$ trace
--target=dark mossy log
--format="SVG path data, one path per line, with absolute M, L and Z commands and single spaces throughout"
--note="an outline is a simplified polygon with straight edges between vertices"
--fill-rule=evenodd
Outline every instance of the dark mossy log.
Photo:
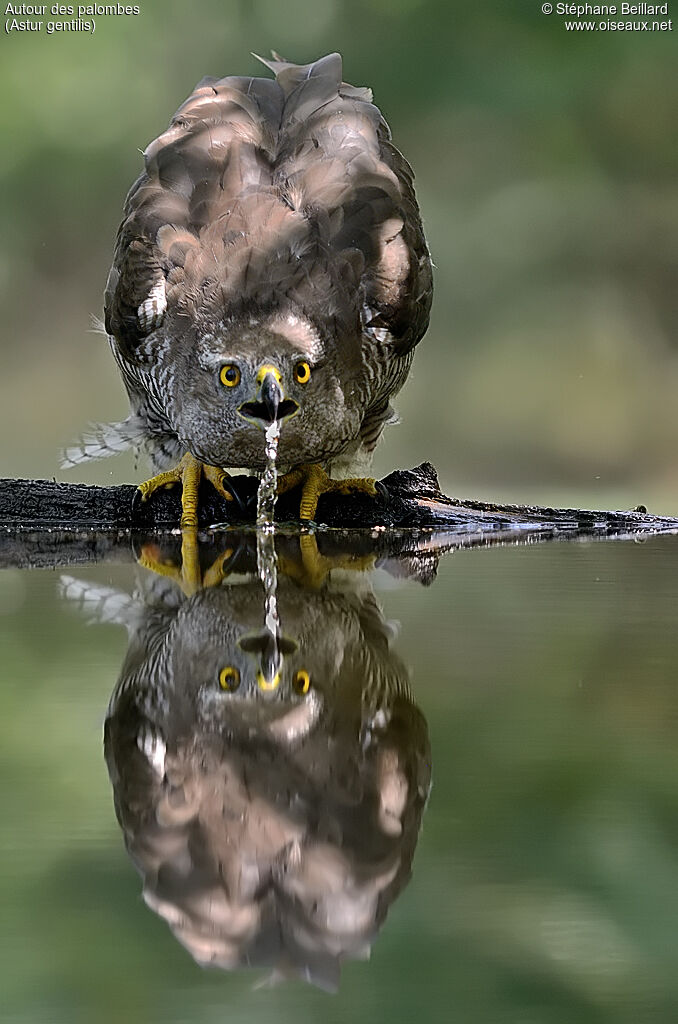
M 650 516 L 644 511 L 593 511 L 499 504 L 447 497 L 440 491 L 436 471 L 426 463 L 410 471 L 397 471 L 384 478 L 379 496 L 329 494 L 322 497 L 318 509 L 318 547 L 329 557 L 340 554 L 371 555 L 393 573 L 430 579 L 441 554 L 454 548 L 555 540 L 596 539 L 638 539 L 654 535 L 678 533 L 678 518 Z M 181 543 L 168 537 L 177 527 L 181 512 L 179 488 L 158 493 L 146 504 L 133 505 L 135 488 L 130 485 L 104 488 L 50 481 L 0 480 L 0 566 L 44 567 L 102 561 L 128 561 L 146 540 L 168 534 L 165 544 Z M 232 529 L 227 541 L 208 528 L 219 524 L 231 527 L 253 525 L 257 480 L 249 477 L 235 477 L 234 486 L 241 501 L 226 502 L 207 484 L 201 494 L 201 540 L 211 558 L 211 548 L 230 545 L 234 538 Z M 298 493 L 292 492 L 278 500 L 276 519 L 290 528 L 282 533 L 293 533 L 298 521 Z M 247 566 L 253 557 L 250 542 L 237 541 Z
M 315 520 L 319 525 L 356 529 L 387 529 L 422 528 L 474 534 L 479 532 L 546 533 L 568 532 L 601 535 L 668 533 L 678 532 L 678 518 L 652 516 L 642 508 L 626 511 L 593 511 L 495 503 L 449 497 L 441 492 L 435 468 L 427 462 L 411 470 L 397 470 L 379 482 L 379 495 L 374 499 L 362 493 L 322 495 Z M 42 480 L 0 479 L 0 527 L 42 529 L 170 529 L 179 526 L 181 487 L 156 492 L 148 502 L 136 504 L 134 485 L 102 487 Z M 238 475 L 231 480 L 238 500 L 226 501 L 217 494 L 208 482 L 200 486 L 200 526 L 253 524 L 255 518 L 257 478 Z M 276 504 L 276 521 L 298 524 L 299 490 L 284 494 Z

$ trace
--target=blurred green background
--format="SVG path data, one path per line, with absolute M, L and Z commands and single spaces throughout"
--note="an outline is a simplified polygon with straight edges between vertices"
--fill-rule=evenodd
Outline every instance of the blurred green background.
M 163 129 L 174 111 L 202 75 L 265 73 L 249 54 L 275 49 L 301 63 L 336 48 L 343 53 L 347 81 L 370 85 L 417 177 L 420 201 L 437 269 L 433 322 L 399 403 L 403 424 L 390 431 L 378 454 L 378 472 L 430 458 L 450 491 L 493 498 L 629 506 L 643 500 L 659 512 L 678 510 L 678 419 L 674 407 L 678 380 L 678 257 L 676 33 L 569 33 L 559 16 L 543 16 L 537 1 L 381 0 L 142 0 L 139 17 L 97 18 L 96 33 L 2 35 L 0 77 L 2 108 L 0 283 L 3 346 L 0 403 L 3 475 L 59 475 L 56 449 L 79 435 L 88 421 L 121 418 L 127 401 L 104 339 L 88 332 L 91 314 L 101 314 L 101 298 L 124 194 L 141 168 L 140 150 Z M 69 473 L 68 479 L 137 479 L 131 460 L 119 459 Z

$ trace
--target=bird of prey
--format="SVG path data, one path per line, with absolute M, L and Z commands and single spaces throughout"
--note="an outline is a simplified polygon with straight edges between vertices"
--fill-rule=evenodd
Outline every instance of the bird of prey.
M 393 631 L 384 618 L 367 576 L 356 572 L 300 597 L 299 583 L 280 575 L 277 597 L 281 628 L 275 669 L 262 631 L 264 597 L 259 580 L 250 575 L 186 596 L 164 577 L 147 578 L 134 596 L 95 583 L 63 578 L 63 593 L 91 619 L 125 625 L 130 643 L 105 721 L 105 750 L 117 812 L 129 853 L 143 878 L 145 902 L 169 924 L 176 937 L 202 966 L 270 968 L 276 976 L 299 976 L 325 988 L 336 989 L 343 961 L 367 956 L 390 907 L 408 880 L 430 786 L 431 756 L 427 725 L 411 694 L 406 667 L 392 647 Z
M 109 425 L 83 445 L 84 458 L 131 446 L 145 450 L 160 473 L 139 487 L 143 501 L 159 487 L 182 482 L 182 526 L 197 523 L 197 488 L 203 474 L 225 498 L 231 497 L 227 469 L 261 472 L 265 466 L 265 429 L 277 419 L 281 427 L 278 454 L 282 490 L 302 484 L 300 518 L 313 519 L 321 493 L 355 488 L 375 494 L 374 480 L 355 477 L 368 468 L 375 445 L 392 414 L 390 401 L 406 380 L 415 347 L 428 327 L 432 290 L 431 263 L 414 191 L 412 168 L 395 146 L 370 90 L 343 83 L 341 55 L 335 53 L 302 67 L 280 59 L 262 60 L 276 78 L 232 77 L 203 79 L 175 114 L 168 129 L 144 150 L 145 168 L 127 196 L 105 294 L 105 328 L 130 398 L 131 414 L 123 423 Z

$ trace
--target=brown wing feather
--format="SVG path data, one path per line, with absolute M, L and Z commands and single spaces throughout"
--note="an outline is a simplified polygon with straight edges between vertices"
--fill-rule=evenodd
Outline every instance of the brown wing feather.
M 252 78 L 204 79 L 175 115 L 167 131 L 147 147 L 144 171 L 128 195 L 106 294 L 106 327 L 130 354 L 143 336 L 135 311 L 161 275 L 166 278 L 168 299 L 196 314 L 201 304 L 213 302 L 232 315 L 243 303 L 269 307 L 285 295 L 318 320 L 331 318 L 339 330 L 360 330 L 361 318 L 390 331 L 396 352 L 405 353 L 417 343 L 427 327 L 431 296 L 431 266 L 414 193 L 411 167 L 391 143 L 389 129 L 367 90 L 343 84 L 340 55 L 332 54 L 304 67 L 281 61 L 263 61 L 276 75 L 275 80 Z

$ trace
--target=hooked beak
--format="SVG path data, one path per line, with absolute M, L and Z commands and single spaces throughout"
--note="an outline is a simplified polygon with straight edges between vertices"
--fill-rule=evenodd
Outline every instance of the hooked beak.
M 264 693 L 271 693 L 278 689 L 284 658 L 296 650 L 297 646 L 296 642 L 286 637 L 277 635 L 265 628 L 260 634 L 242 637 L 238 640 L 238 645 L 244 652 L 258 655 L 258 665 L 256 676 L 258 688 Z
M 261 401 L 267 411 L 269 422 L 272 422 L 278 418 L 278 409 L 284 397 L 279 383 L 273 373 L 269 372 L 264 377 L 261 387 Z
M 255 422 L 260 426 L 265 428 L 277 420 L 282 420 L 293 415 L 298 411 L 299 407 L 295 401 L 285 398 L 281 384 L 282 378 L 280 372 L 272 365 L 264 365 L 257 375 L 257 382 L 258 388 L 255 400 L 244 402 L 237 411 L 246 419 Z
M 258 687 L 264 692 L 271 692 L 277 689 L 280 681 L 280 673 L 283 657 L 275 636 L 271 632 L 264 635 L 264 640 L 260 654 L 260 667 L 256 675 Z

